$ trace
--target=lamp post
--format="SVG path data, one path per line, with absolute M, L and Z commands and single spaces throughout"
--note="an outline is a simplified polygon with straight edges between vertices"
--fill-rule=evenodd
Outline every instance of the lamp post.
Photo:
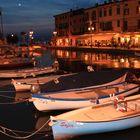
M 29 30 L 29 35 L 30 43 L 32 43 L 33 37 L 34 32 L 31 30 L 30 32 Z
M 57 32 L 55 31 L 53 32 L 54 38 L 54 46 L 56 46 L 56 38 Z
M 94 27 L 92 26 L 87 28 L 89 29 L 88 30 L 91 34 L 91 49 L 92 47 L 92 34 L 94 30 Z

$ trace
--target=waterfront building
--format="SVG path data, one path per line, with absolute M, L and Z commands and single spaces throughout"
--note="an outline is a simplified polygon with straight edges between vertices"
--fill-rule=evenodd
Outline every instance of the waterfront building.
M 140 47 L 140 0 L 108 0 L 101 4 L 96 3 L 93 7 L 91 7 L 84 9 L 85 8 L 74 10 L 70 9 L 70 11 L 56 15 L 54 16 L 55 20 L 55 33 L 52 40 L 54 46 L 92 46 L 90 47 L 94 46 L 101 47 L 99 46 L 130 47 Z

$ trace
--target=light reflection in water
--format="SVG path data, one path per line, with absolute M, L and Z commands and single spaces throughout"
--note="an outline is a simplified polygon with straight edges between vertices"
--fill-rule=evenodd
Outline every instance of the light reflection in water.
M 62 50 L 53 50 L 52 53 L 56 58 L 69 58 L 71 60 L 80 60 L 87 65 L 96 65 L 103 66 L 109 68 L 132 68 L 139 69 L 140 67 L 140 58 L 134 57 L 127 55 L 117 55 L 111 54 L 99 53 L 83 52 L 66 51 Z

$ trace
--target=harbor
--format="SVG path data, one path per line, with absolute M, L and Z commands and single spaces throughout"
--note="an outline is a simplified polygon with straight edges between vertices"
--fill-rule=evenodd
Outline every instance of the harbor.
M 0 140 L 20 140 L 24 139 L 33 140 L 101 140 L 105 139 L 108 140 L 140 140 L 140 136 L 139 132 L 140 128 L 140 0 L 100 0 L 92 1 L 88 0 L 78 1 L 59 1 L 55 0 L 42 2 L 38 0 L 32 0 L 26 1 L 18 0 L 1 0 L 0 3 Z
M 52 111 L 46 112 L 38 111 L 31 100 L 31 95 L 32 95 L 31 91 L 16 92 L 15 88 L 11 82 L 11 81 L 10 77 L 9 79 L 1 79 L 1 85 L 0 83 L 1 91 L 1 101 L 0 105 L 3 116 L 2 114 L 1 119 L 1 126 L 3 126 L 17 133 L 22 137 L 29 136 L 33 134 L 33 132 L 35 132 L 40 129 L 42 129 L 43 130 L 38 133 L 37 133 L 32 136 L 28 138 L 30 139 L 39 139 L 43 140 L 45 139 L 52 140 L 54 139 L 51 127 L 48 126 L 48 121 L 51 115 L 52 116 L 58 115 L 64 112 L 68 112 L 65 110 L 61 111 L 63 110 Z M 119 74 L 119 73 L 123 73 L 127 72 L 130 74 L 132 73 L 139 77 L 139 70 L 138 68 L 134 69 L 130 68 L 124 66 L 124 68 L 117 68 L 117 71 L 115 67 L 114 66 L 114 70 L 108 66 L 108 68 L 98 65 L 98 71 L 96 70 L 97 66 L 95 68 L 93 63 L 92 65 L 93 67 L 96 72 L 92 72 L 94 75 L 93 79 L 96 79 L 94 84 L 93 85 L 101 84 L 102 83 L 106 83 L 110 78 L 110 82 L 113 77 L 114 73 L 118 78 Z M 71 77 L 72 73 L 74 74 L 78 70 L 79 75 L 82 71 L 86 71 L 88 73 L 87 67 L 88 65 L 83 61 L 82 65 L 80 61 L 73 61 L 77 63 L 75 64 L 70 61 L 67 60 L 67 64 L 66 62 L 64 67 L 64 65 L 61 65 L 65 63 L 60 61 L 59 66 L 60 71 L 61 69 L 61 74 L 57 76 L 57 75 L 52 74 L 47 76 L 46 75 L 38 76 L 34 78 L 24 78 L 23 80 L 27 82 L 31 82 L 35 81 L 35 82 L 40 78 L 39 82 L 40 81 L 41 83 L 41 78 L 47 79 L 44 77 L 48 77 L 47 82 L 49 82 L 49 76 L 50 78 L 50 82 L 54 83 L 54 80 L 59 79 L 63 74 L 62 75 L 62 70 L 66 72 L 66 68 L 69 66 L 69 62 L 73 68 L 74 66 L 76 71 L 74 73 L 74 68 L 70 69 L 67 72 L 71 74 L 64 74 L 67 76 Z M 130 137 L 129 132 L 133 133 L 138 135 L 139 126 L 135 128 L 121 131 L 106 133 L 101 133 L 100 135 L 96 134 L 91 135 L 91 134 L 80 137 L 81 136 L 75 138 L 78 139 L 87 139 L 85 138 L 92 139 L 94 137 L 100 140 L 103 136 L 109 139 L 110 138 L 111 139 L 114 134 L 116 138 L 121 138 L 123 133 L 125 133 L 125 135 L 124 139 L 126 139 Z M 9 135 L 9 131 L 5 131 L 5 133 L 1 134 L 1 138 L 11 139 L 11 137 L 5 135 L 7 132 Z M 42 87 L 42 91 L 45 91 L 44 88 L 49 90 L 49 86 L 51 90 L 53 90 L 53 86 L 52 88 L 48 83 L 48 86 Z M 48 52 L 50 52 L 51 53 L 53 60 L 57 57 L 53 51 L 54 50 Z M 110 92 L 114 93 L 115 89 L 110 89 Z M 67 77 L 65 83 L 70 80 Z M 80 66 L 77 70 L 77 64 Z M 14 135 L 13 139 L 18 137 Z M 87 79 L 89 82 L 88 86 L 91 82 Z M 71 91 L 68 92 L 72 95 Z M 112 72 L 112 76 L 107 75 L 111 75 L 111 71 Z M 20 81 L 20 78 L 16 80 Z M 58 86 L 56 80 L 56 86 Z M 58 81 L 61 83 L 60 79 Z M 15 113 L 13 115 L 13 112 L 17 112 Z M 46 123 L 46 126 L 43 125 Z M 46 56 L 46 60 L 48 59 Z M 84 67 L 83 63 L 85 63 Z M 33 95 L 35 95 L 34 92 Z M 116 135 L 117 132 L 117 137 Z

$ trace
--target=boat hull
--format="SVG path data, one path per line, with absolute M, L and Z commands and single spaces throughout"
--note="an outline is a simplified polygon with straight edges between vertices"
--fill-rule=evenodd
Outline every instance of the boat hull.
M 16 83 L 13 83 L 14 87 L 15 87 L 16 91 L 17 92 L 30 91 L 31 89 L 32 84 L 31 86 L 31 84 L 27 84 L 19 83 L 19 85 L 16 81 Z
M 0 71 L 0 78 L 22 78 L 31 77 L 35 77 L 37 75 L 43 75 L 44 74 L 56 72 L 56 68 L 50 67 L 45 67 L 43 68 L 33 68 L 25 70 L 24 69 L 22 70 L 10 70 Z
M 114 120 L 114 121 L 96 122 L 81 122 L 67 121 L 55 120 L 54 124 L 52 125 L 53 135 L 55 140 L 63 139 L 67 139 L 75 136 L 91 134 L 100 133 L 115 131 L 131 128 L 135 127 L 140 125 L 140 115 L 137 115 L 135 116 L 123 119 Z M 53 121 L 53 118 L 50 120 Z
M 52 80 L 54 80 L 60 77 L 69 75 L 71 74 L 65 74 L 63 75 L 56 75 L 43 77 L 31 78 L 26 79 L 22 79 L 18 80 L 12 79 L 12 84 L 14 85 L 16 92 L 21 92 L 30 91 L 33 89 L 31 88 L 36 88 L 36 86 L 42 85 Z

